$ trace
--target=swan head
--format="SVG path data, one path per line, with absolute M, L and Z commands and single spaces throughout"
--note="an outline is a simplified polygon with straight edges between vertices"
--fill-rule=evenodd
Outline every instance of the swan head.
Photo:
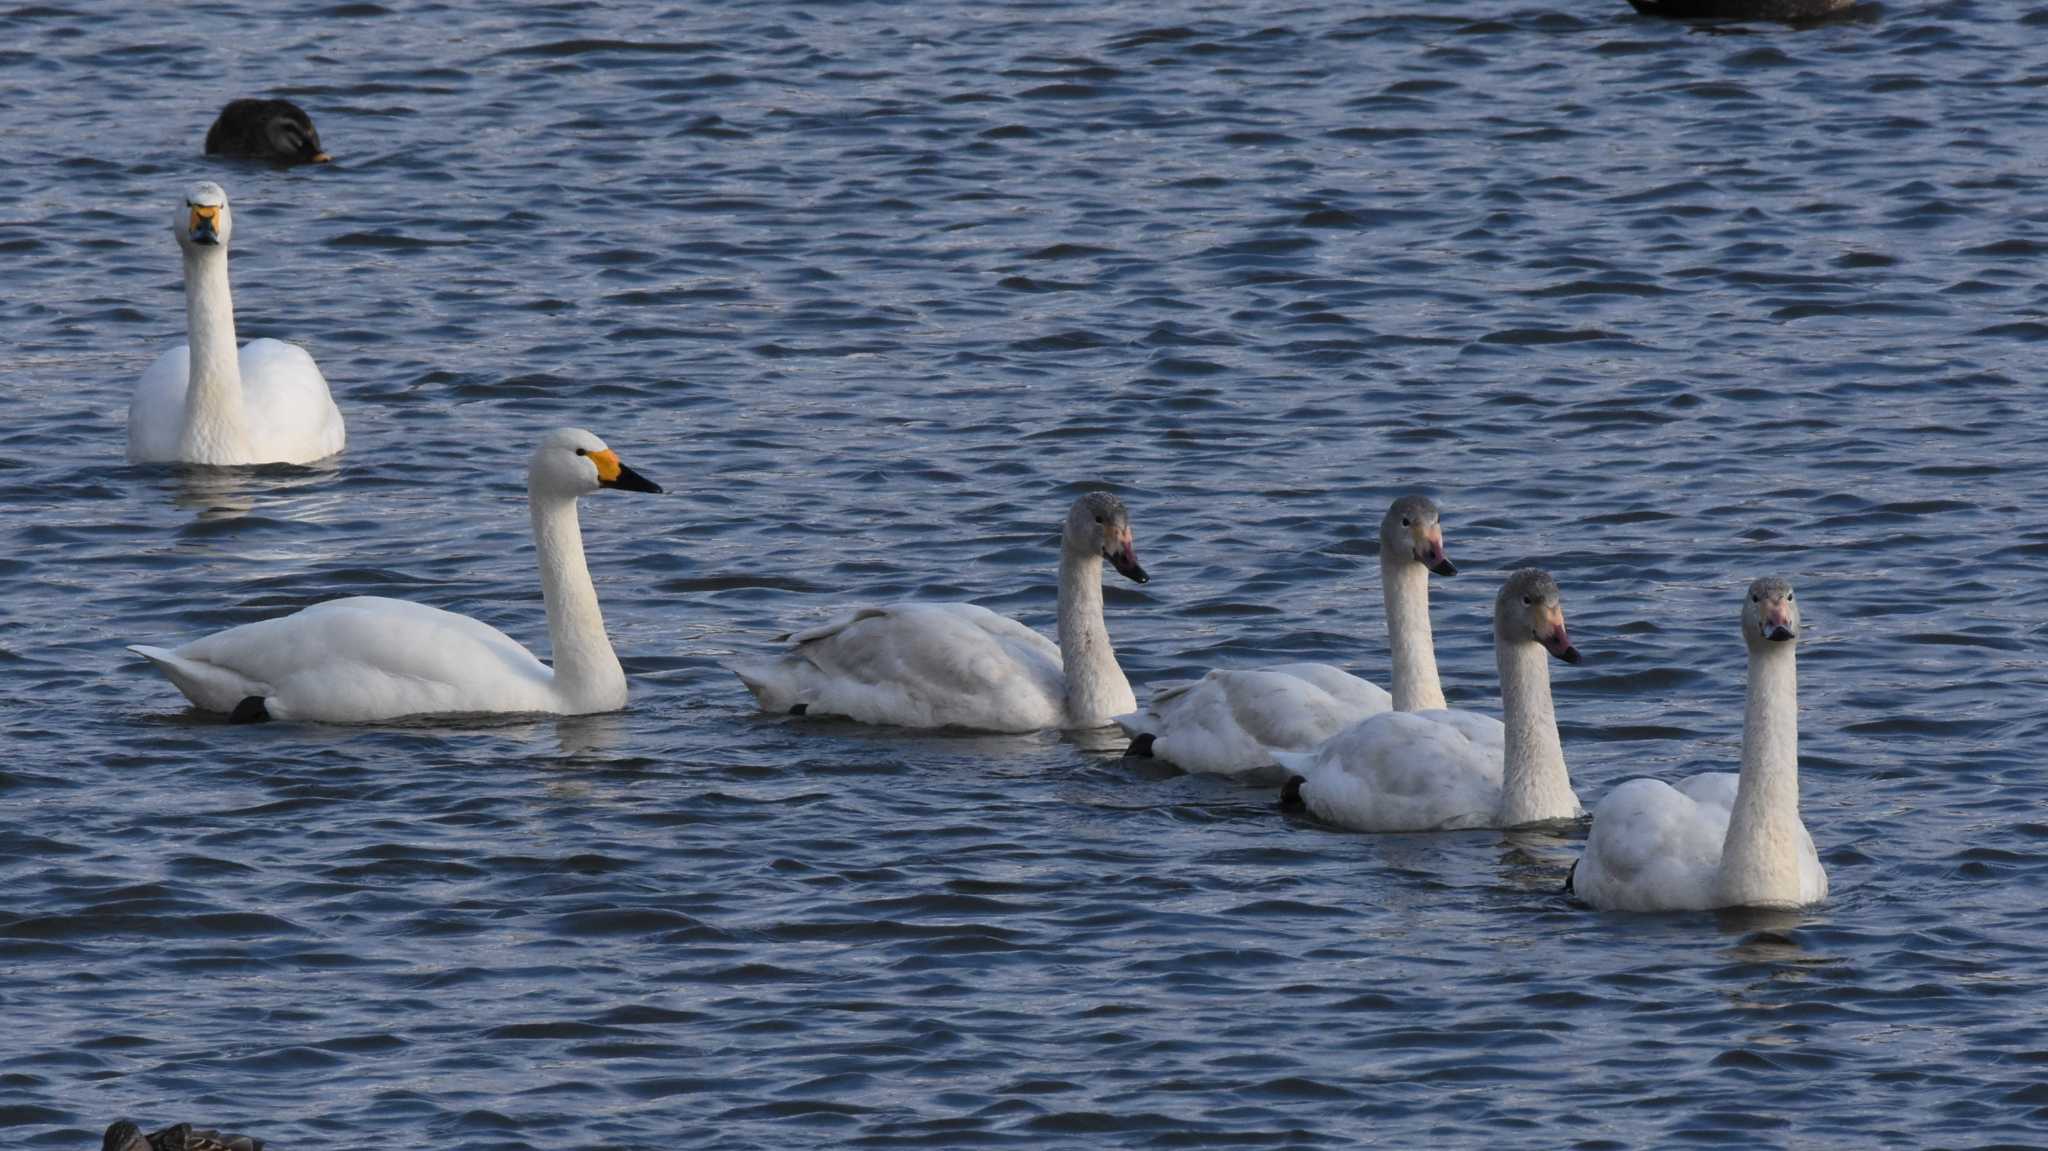
M 1541 645 L 1553 655 L 1569 664 L 1578 664 L 1582 656 L 1570 640 L 1564 616 L 1558 584 L 1548 572 L 1533 567 L 1515 571 L 1508 579 L 1497 597 L 1495 617 L 1496 642 L 1533 642 Z
M 1756 580 L 1749 587 L 1743 607 L 1743 624 L 1746 643 L 1753 648 L 1776 643 L 1790 643 L 1796 641 L 1800 627 L 1799 609 L 1790 582 L 1780 577 L 1764 577 Z
M 181 248 L 188 251 L 227 247 L 232 229 L 232 217 L 225 191 L 218 184 L 203 180 L 188 187 L 174 216 L 173 231 Z
M 1457 570 L 1445 553 L 1438 506 L 1431 499 L 1420 495 L 1408 495 L 1395 500 L 1383 519 L 1380 531 L 1380 547 L 1382 557 L 1408 557 L 1439 575 L 1453 576 Z
M 1076 555 L 1098 555 L 1107 560 L 1122 574 L 1137 583 L 1149 583 L 1149 576 L 1137 560 L 1126 507 L 1118 497 L 1106 492 L 1090 492 L 1080 497 L 1072 506 L 1063 531 L 1063 550 Z
M 531 493 L 560 495 L 573 498 L 605 488 L 642 492 L 661 493 L 662 489 L 627 466 L 594 433 L 578 428 L 562 428 L 549 433 L 535 450 L 529 465 L 529 489 Z

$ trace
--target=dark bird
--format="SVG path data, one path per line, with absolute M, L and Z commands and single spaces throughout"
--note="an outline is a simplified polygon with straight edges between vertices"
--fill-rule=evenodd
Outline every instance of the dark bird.
M 285 99 L 235 99 L 225 106 L 207 133 L 205 153 L 251 157 L 285 164 L 329 162 L 330 157 L 322 148 L 317 130 L 303 109 Z
M 1821 20 L 1846 13 L 1856 0 L 1628 0 L 1640 14 L 1684 19 L 1737 19 L 1800 22 Z
M 227 1135 L 211 1130 L 196 1130 L 189 1124 L 179 1124 L 145 1136 L 133 1121 L 122 1119 L 112 1124 L 105 1133 L 102 1151 L 263 1151 L 263 1140 L 241 1135 Z

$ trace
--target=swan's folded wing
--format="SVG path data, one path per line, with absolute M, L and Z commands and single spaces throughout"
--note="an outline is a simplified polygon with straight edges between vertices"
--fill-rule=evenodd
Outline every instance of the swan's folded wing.
M 957 726 L 999 730 L 1031 730 L 1058 725 L 1063 705 L 1064 682 L 1058 647 L 1036 631 L 979 606 L 967 604 L 900 604 L 859 609 L 821 627 L 794 634 L 797 687 L 793 695 L 818 714 L 842 715 L 868 722 L 913 726 Z
M 194 641 L 176 650 L 179 657 L 205 662 L 270 685 L 272 716 L 335 722 L 357 722 L 436 713 L 545 711 L 552 703 L 552 672 L 514 640 L 479 620 L 422 605 L 380 597 L 353 597 L 320 603 L 292 615 L 231 628 Z
M 161 354 L 141 376 L 132 395 L 128 415 L 128 458 L 130 462 L 164 462 L 177 460 L 189 373 L 189 350 L 187 344 L 179 344 Z
M 1200 680 L 1156 693 L 1145 713 L 1119 722 L 1128 732 L 1153 734 L 1152 754 L 1190 771 L 1235 774 L 1275 764 L 1277 754 L 1311 750 L 1347 726 L 1390 707 L 1390 698 L 1376 687 L 1329 665 L 1301 663 L 1258 669 L 1211 671 Z
M 1303 662 L 1278 665 L 1264 669 L 1298 678 L 1327 694 L 1335 706 L 1352 715 L 1346 725 L 1392 709 L 1391 695 L 1384 689 L 1360 677 L 1328 664 Z
M 1484 825 L 1496 815 L 1501 785 L 1501 759 L 1466 736 L 1460 725 L 1412 713 L 1388 712 L 1370 717 L 1338 734 L 1316 752 L 1300 794 L 1312 812 L 1330 822 L 1365 831 L 1413 831 Z
M 341 451 L 345 444 L 345 428 L 326 381 L 310 354 L 296 345 L 268 338 L 252 340 L 240 348 L 239 359 L 252 441 L 266 458 L 298 463 L 312 462 Z
M 1689 777 L 1676 788 L 1654 779 L 1632 779 L 1616 787 L 1596 806 L 1585 850 L 1574 876 L 1574 889 L 1589 905 L 1612 910 L 1652 911 L 1705 909 L 1715 905 L 1715 889 L 1737 776 L 1726 772 Z

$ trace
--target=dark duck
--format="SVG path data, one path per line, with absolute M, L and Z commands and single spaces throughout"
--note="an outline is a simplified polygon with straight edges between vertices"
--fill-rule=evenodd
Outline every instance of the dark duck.
M 291 101 L 280 99 L 235 99 L 224 107 L 208 132 L 205 147 L 206 153 L 256 158 L 284 164 L 329 162 L 330 157 L 322 148 L 319 135 L 306 112 Z

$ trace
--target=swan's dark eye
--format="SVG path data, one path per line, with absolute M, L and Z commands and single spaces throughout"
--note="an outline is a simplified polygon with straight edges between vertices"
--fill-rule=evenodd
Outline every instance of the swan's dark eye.
M 1103 524 L 1104 522 L 1103 517 L 1099 516 L 1095 516 L 1095 522 L 1098 524 Z
M 1401 522 L 1403 527 L 1408 527 L 1412 526 L 1412 522 L 1410 518 L 1404 516 Z
M 1759 596 L 1753 593 L 1750 598 L 1753 603 L 1760 602 Z
M 1786 602 L 1791 602 L 1795 595 L 1791 592 L 1787 592 L 1785 598 Z
M 586 449 L 579 447 L 575 449 L 575 454 L 580 457 L 588 455 Z
M 1525 596 L 1521 598 L 1524 605 L 1532 605 L 1533 601 L 1531 597 Z

